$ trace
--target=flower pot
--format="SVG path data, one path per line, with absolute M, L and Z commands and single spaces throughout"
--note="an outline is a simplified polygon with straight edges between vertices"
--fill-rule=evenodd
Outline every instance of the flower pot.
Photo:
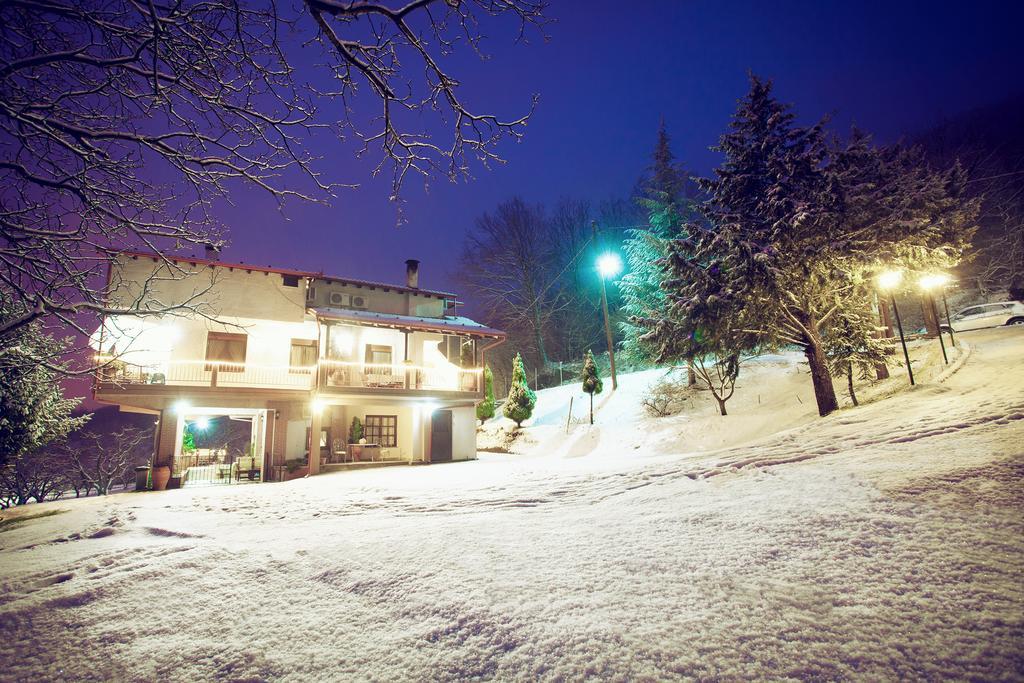
M 153 468 L 152 477 L 153 490 L 161 491 L 166 489 L 171 473 L 170 466 L 158 466 Z
M 363 449 L 361 445 L 350 444 L 350 449 L 353 462 L 358 462 L 361 458 L 362 453 Z

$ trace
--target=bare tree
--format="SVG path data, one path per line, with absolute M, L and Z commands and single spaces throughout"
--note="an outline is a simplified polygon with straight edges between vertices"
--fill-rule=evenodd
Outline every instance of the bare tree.
M 467 175 L 472 157 L 485 164 L 499 160 L 495 146 L 505 137 L 520 138 L 529 114 L 507 121 L 471 110 L 459 93 L 459 80 L 440 65 L 460 41 L 480 52 L 479 20 L 486 15 L 510 15 L 518 21 L 520 38 L 528 26 L 542 26 L 544 3 L 527 0 L 414 0 L 405 3 L 306 0 L 295 8 L 283 9 L 273 2 L 253 6 L 236 0 L 182 0 L 168 3 L 127 0 L 4 0 L 0 5 L 0 282 L 23 313 L 0 321 L 0 335 L 45 316 L 85 332 L 84 314 L 145 315 L 178 311 L 176 307 L 108 306 L 107 295 L 118 283 L 105 281 L 113 254 L 132 247 L 154 251 L 222 243 L 226 232 L 213 213 L 213 203 L 230 199 L 230 188 L 239 181 L 261 188 L 281 203 L 291 198 L 327 202 L 339 185 L 321 178 L 302 143 L 318 128 L 361 139 L 362 151 L 381 155 L 377 171 L 391 164 L 395 198 L 409 172 L 453 178 Z M 302 50 L 320 48 L 336 89 L 327 91 L 313 87 L 317 74 L 297 74 L 287 40 Z M 353 96 L 363 85 L 378 103 L 380 115 L 358 118 Z M 321 122 L 316 105 L 326 99 L 344 104 L 341 122 Z M 432 136 L 431 116 L 448 130 L 443 137 Z M 171 275 L 186 275 L 168 260 Z
M 0 509 L 18 505 L 23 505 L 33 501 L 38 502 L 59 498 L 65 489 L 65 476 L 66 470 L 60 458 L 54 456 L 51 451 L 45 450 L 22 455 L 12 459 L 0 469 Z
M 146 453 L 145 445 L 152 439 L 152 430 L 133 427 L 125 427 L 111 434 L 85 433 L 72 444 L 64 444 L 61 450 L 68 468 L 68 477 L 76 482 L 76 489 L 81 488 L 87 492 L 95 488 L 97 495 L 106 495 L 114 488 L 125 488 L 132 477 L 135 465 Z
M 483 306 L 485 319 L 509 332 L 534 352 L 541 367 L 549 363 L 546 335 L 551 320 L 565 303 L 558 290 L 557 254 L 552 242 L 543 207 L 529 205 L 517 197 L 498 206 L 493 214 L 485 214 L 477 219 L 475 229 L 466 235 L 460 260 L 460 280 L 473 291 Z

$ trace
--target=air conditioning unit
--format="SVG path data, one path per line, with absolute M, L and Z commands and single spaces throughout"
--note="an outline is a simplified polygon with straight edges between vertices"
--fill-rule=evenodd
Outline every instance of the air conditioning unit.
M 361 296 L 351 296 L 351 306 L 354 308 L 366 308 L 365 298 Z
M 306 294 L 306 302 L 313 302 L 316 297 L 316 288 L 311 286 L 307 287 Z
M 329 303 L 333 306 L 349 306 L 350 296 L 347 294 L 339 292 L 331 292 L 329 296 Z

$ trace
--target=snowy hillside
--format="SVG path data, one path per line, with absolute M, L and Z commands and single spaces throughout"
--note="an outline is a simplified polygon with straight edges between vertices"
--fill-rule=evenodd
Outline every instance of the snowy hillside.
M 506 451 L 521 455 L 549 458 L 600 457 L 640 459 L 667 455 L 672 457 L 714 451 L 718 449 L 749 443 L 819 419 L 806 362 L 800 352 L 790 352 L 758 357 L 743 364 L 734 397 L 727 403 L 729 415 L 722 417 L 709 391 L 696 391 L 679 414 L 666 417 L 653 417 L 644 412 L 642 403 L 651 386 L 666 376 L 681 377 L 684 370 L 659 369 L 619 375 L 619 389 L 612 393 L 610 380 L 606 377 L 604 392 L 594 398 L 595 425 L 589 426 L 589 396 L 582 391 L 578 383 L 537 391 L 537 404 L 533 416 L 515 436 L 514 423 L 499 414 L 480 429 L 479 446 L 482 450 Z M 917 382 L 926 383 L 948 369 L 942 364 L 941 350 L 935 340 L 921 340 L 909 344 Z M 893 366 L 888 380 L 868 383 L 858 380 L 856 392 L 861 403 L 909 389 L 905 369 Z M 843 378 L 836 380 L 836 391 L 842 405 L 851 406 Z M 952 368 L 956 365 L 959 349 L 949 349 Z
M 482 454 L 479 462 L 337 473 L 279 484 L 137 493 L 29 506 L 13 515 L 56 514 L 0 524 L 0 678 L 7 680 L 511 680 L 540 679 L 1015 680 L 1024 669 L 1024 362 L 1024 328 L 964 334 L 973 349 L 960 370 L 940 382 L 936 365 L 915 389 L 822 419 L 814 417 L 809 384 L 792 358 L 768 359 L 747 374 L 725 420 L 699 406 L 676 418 L 639 418 L 635 399 L 654 375 L 623 378 L 622 389 L 601 408 L 595 428 L 564 429 L 569 388 L 543 393 L 532 433 L 537 444 L 522 455 Z

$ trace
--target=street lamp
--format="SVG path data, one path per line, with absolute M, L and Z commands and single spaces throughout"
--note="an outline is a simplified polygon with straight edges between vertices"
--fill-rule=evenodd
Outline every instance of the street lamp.
M 922 277 L 919 284 L 923 289 L 928 290 L 934 288 L 938 288 L 943 300 L 944 310 L 947 321 L 947 330 L 949 334 L 952 347 L 956 346 L 955 342 L 954 331 L 952 327 L 948 304 L 945 293 L 946 287 L 953 279 L 947 274 L 940 273 L 927 275 Z M 939 315 L 936 311 L 936 319 Z M 940 331 L 940 340 L 941 338 L 941 329 Z
M 894 294 L 895 288 L 899 285 L 902 280 L 902 271 L 893 270 L 881 273 L 877 279 L 878 287 L 884 291 L 888 291 L 890 295 L 890 299 L 896 321 L 911 386 L 915 386 L 915 382 L 900 316 Z
M 605 280 L 616 276 L 622 269 L 622 263 L 620 257 L 614 253 L 605 253 L 598 258 L 597 265 L 601 283 L 601 298 L 607 344 L 608 348 L 613 391 L 617 389 L 617 381 L 614 352 L 613 339 L 610 324 Z

